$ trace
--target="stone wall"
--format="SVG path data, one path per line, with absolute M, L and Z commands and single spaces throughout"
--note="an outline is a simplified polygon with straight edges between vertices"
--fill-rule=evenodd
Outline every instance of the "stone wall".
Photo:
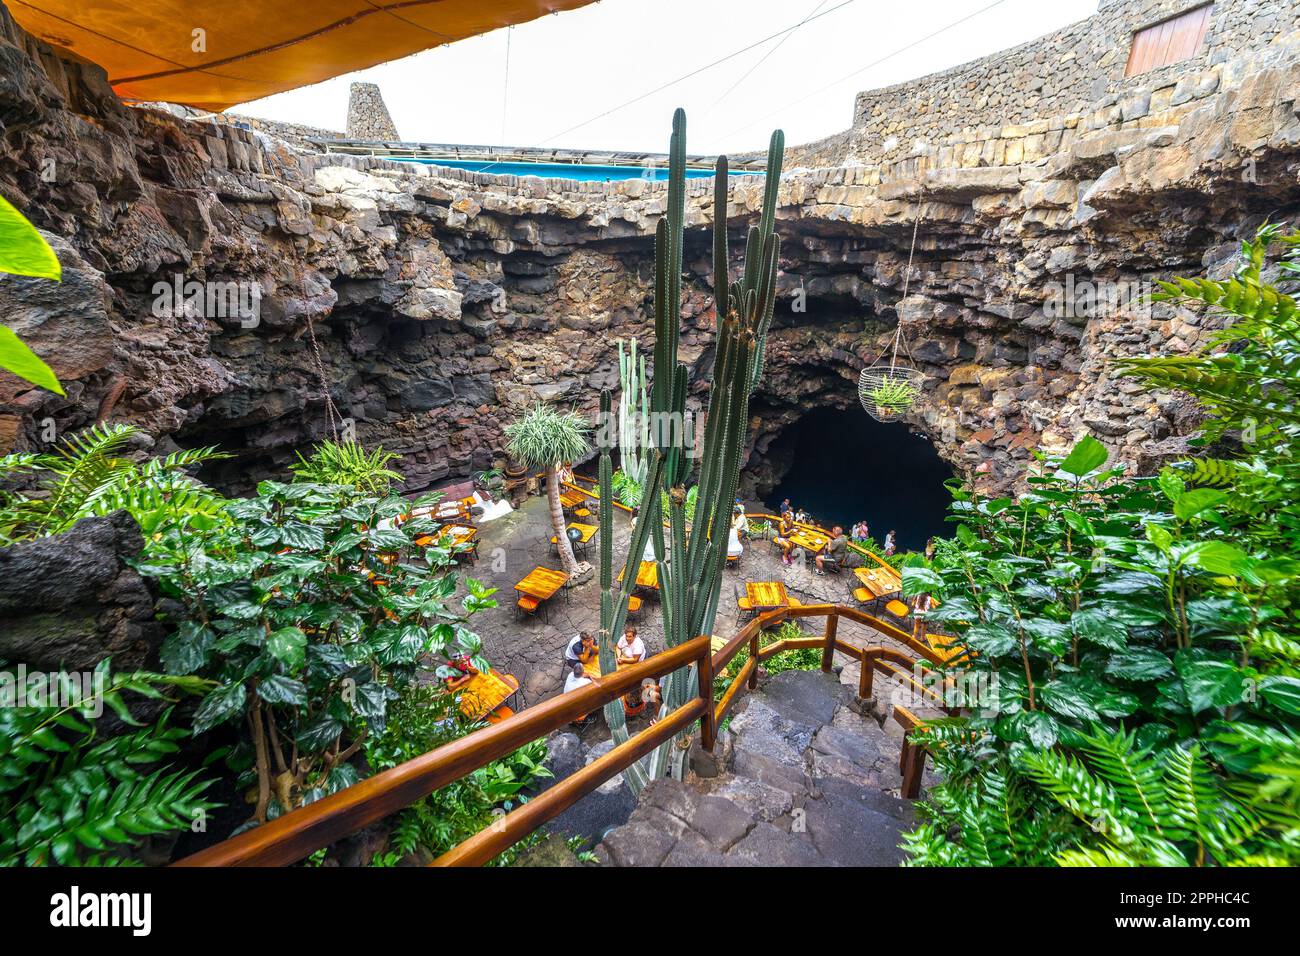
M 856 99 L 852 131 L 854 161 L 868 163 L 894 160 L 958 137 L 970 142 L 970 130 L 1058 123 L 1047 132 L 1065 130 L 1064 118 L 1090 110 L 1099 99 L 1117 103 L 1166 89 L 1184 99 L 1218 80 L 1216 68 L 1236 54 L 1265 48 L 1276 38 L 1300 29 L 1300 4 L 1282 0 L 1216 0 L 1207 37 L 1197 57 L 1128 78 L 1124 74 L 1134 31 L 1204 4 L 1197 0 L 1120 0 L 1104 5 L 1097 14 L 1034 41 L 940 72 L 891 87 L 860 93 Z
M 350 88 L 346 128 L 346 139 L 353 140 L 398 142 L 400 137 L 384 102 L 378 85 L 371 83 L 352 83 Z

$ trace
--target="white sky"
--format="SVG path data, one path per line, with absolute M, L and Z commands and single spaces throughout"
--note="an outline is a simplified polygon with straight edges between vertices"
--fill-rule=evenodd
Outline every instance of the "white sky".
M 403 139 L 447 143 L 666 151 L 672 108 L 681 105 L 688 111 L 688 151 L 706 154 L 764 148 L 771 129 L 781 125 L 789 145 L 803 143 L 849 128 L 855 93 L 918 77 L 1028 41 L 1096 12 L 1095 0 L 749 0 L 603 0 L 581 9 L 551 16 L 233 108 L 236 113 L 343 130 L 350 81 L 377 82 Z M 779 37 L 606 116 L 599 115 L 803 20 L 815 12 L 822 15 L 784 38 Z M 727 92 L 747 71 L 774 50 L 741 85 Z M 923 38 L 974 13 L 970 19 L 929 39 Z M 507 34 L 509 38 L 509 81 L 505 83 Z

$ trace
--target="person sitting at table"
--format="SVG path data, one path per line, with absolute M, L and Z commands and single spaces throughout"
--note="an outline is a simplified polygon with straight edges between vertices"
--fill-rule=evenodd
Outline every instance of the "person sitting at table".
M 569 671 L 565 679 L 564 690 L 565 694 L 588 684 L 593 683 L 593 679 L 587 675 L 581 663 L 575 663 Z
M 747 520 L 742 507 L 735 513 L 729 530 L 728 547 L 728 558 L 739 559 L 744 550 L 741 541 L 741 536 L 747 529 Z
M 788 509 L 782 515 L 774 541 L 781 550 L 783 564 L 789 566 L 792 562 L 791 554 L 796 546 L 795 542 L 790 538 L 796 531 L 794 516 Z
M 575 663 L 566 675 L 563 692 L 568 693 L 590 684 L 599 682 L 587 675 L 581 663 Z M 580 728 L 587 726 L 592 714 L 584 714 L 571 724 Z
M 470 655 L 463 654 L 448 661 L 448 666 L 458 672 L 457 676 L 446 678 L 447 689 L 454 690 L 468 683 L 473 677 L 479 673 L 472 665 Z
M 574 473 L 571 462 L 565 461 L 558 470 L 558 479 L 562 486 L 566 482 L 572 484 L 574 481 Z
M 815 557 L 816 573 L 824 575 L 824 561 L 828 555 L 837 565 L 843 566 L 846 557 L 848 541 L 844 534 L 841 526 L 836 525 L 832 529 L 832 538 L 824 551 Z
M 588 632 L 580 632 L 567 646 L 565 652 L 565 661 L 569 666 L 575 663 L 585 664 L 598 657 L 598 646 L 594 636 Z
M 795 512 L 795 521 L 799 524 L 808 524 L 812 522 L 812 517 L 805 509 L 801 508 Z
M 627 627 L 623 635 L 616 644 L 617 665 L 624 666 L 637 663 L 645 659 L 646 651 L 644 644 L 638 636 L 635 628 Z

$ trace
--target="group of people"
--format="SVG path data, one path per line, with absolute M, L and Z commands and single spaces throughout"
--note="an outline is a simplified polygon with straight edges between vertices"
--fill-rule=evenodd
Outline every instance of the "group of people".
M 565 650 L 566 675 L 564 689 L 566 693 L 597 682 L 600 678 L 592 678 L 585 672 L 585 665 L 597 659 L 600 650 L 595 637 L 589 632 L 581 632 L 570 641 Z M 654 723 L 662 698 L 662 684 L 652 679 L 646 679 L 637 687 L 625 694 L 623 700 L 625 714 L 629 717 L 636 717 L 648 712 Z M 625 666 L 642 662 L 646 657 L 646 647 L 634 627 L 629 626 L 615 645 L 616 666 Z M 585 722 L 590 715 L 585 715 L 579 723 Z
M 773 539 L 781 551 L 783 564 L 790 566 L 794 559 L 793 553 L 798 545 L 793 536 L 800 524 L 810 523 L 809 516 L 804 512 L 795 512 L 789 508 L 789 499 L 782 501 L 781 515 Z M 861 544 L 869 540 L 869 528 L 865 520 L 853 525 L 849 536 L 845 535 L 843 527 L 839 525 L 832 526 L 832 539 L 822 554 L 817 555 L 815 562 L 819 573 L 823 572 L 825 558 L 830 557 L 841 564 L 846 556 L 850 536 L 855 543 Z M 891 530 L 886 535 L 883 551 L 885 556 L 893 555 L 897 549 L 895 531 Z

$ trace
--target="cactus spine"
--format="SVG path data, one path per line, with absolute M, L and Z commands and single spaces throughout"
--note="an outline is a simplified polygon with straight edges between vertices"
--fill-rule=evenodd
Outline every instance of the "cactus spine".
M 727 227 L 728 167 L 726 156 L 718 158 L 715 177 L 713 246 L 717 339 L 709 408 L 699 460 L 697 501 L 691 532 L 687 533 L 685 517 L 686 484 L 694 471 L 687 455 L 686 416 L 687 368 L 676 361 L 679 336 L 685 188 L 685 113 L 678 108 L 673 117 L 667 209 L 656 228 L 654 377 L 650 395 L 650 443 L 644 454 L 643 504 L 633 529 L 621 589 L 613 589 L 611 442 L 602 428 L 600 467 L 601 673 L 615 670 L 614 639 L 623 629 L 627 605 L 647 540 L 652 542 L 657 563 L 665 643 L 672 648 L 696 636 L 711 634 L 718 604 L 729 526 L 747 430 L 749 399 L 762 374 L 764 345 L 774 310 L 779 243 L 773 228 L 784 144 L 782 131 L 773 132 L 769 149 L 761 219 L 748 232 L 741 278 L 730 282 Z M 684 734 L 675 745 L 668 742 L 624 774 L 637 792 L 650 780 L 667 775 L 681 776 L 688 740 Z M 695 669 L 683 668 L 667 677 L 662 714 L 679 707 L 698 691 Z M 629 739 L 622 703 L 617 700 L 604 708 L 616 744 Z M 665 544 L 660 492 L 668 491 L 668 539 Z M 607 391 L 602 394 L 602 414 L 608 416 L 612 401 Z

